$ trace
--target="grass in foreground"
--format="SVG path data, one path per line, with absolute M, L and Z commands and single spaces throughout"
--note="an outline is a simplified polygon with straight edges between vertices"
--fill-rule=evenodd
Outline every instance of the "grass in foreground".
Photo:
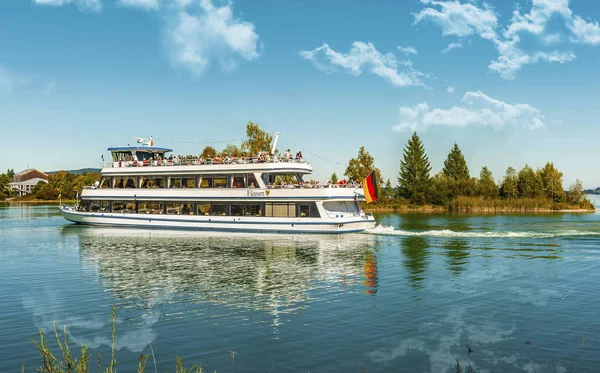
M 90 365 L 90 357 L 87 346 L 81 344 L 79 357 L 75 357 L 70 348 L 66 326 L 64 327 L 62 337 L 55 324 L 53 330 L 57 345 L 59 354 L 53 353 L 48 345 L 43 328 L 39 330 L 39 341 L 31 340 L 38 350 L 42 358 L 42 365 L 35 370 L 44 373 L 85 373 L 92 372 L 89 367 Z M 117 324 L 117 315 L 116 306 L 112 306 L 111 333 L 111 358 L 106 368 L 102 370 L 100 354 L 98 352 L 96 369 L 98 373 L 116 373 L 117 360 L 116 359 L 115 347 Z M 176 357 L 175 368 L 175 373 L 204 373 L 203 369 L 199 364 L 195 364 L 188 368 L 184 367 L 182 357 Z M 148 360 L 151 355 L 147 354 L 139 356 L 137 366 L 137 373 L 144 373 L 146 369 Z M 25 373 L 25 368 L 22 364 L 21 373 Z M 156 362 L 153 358 L 154 362 L 154 370 L 156 373 Z

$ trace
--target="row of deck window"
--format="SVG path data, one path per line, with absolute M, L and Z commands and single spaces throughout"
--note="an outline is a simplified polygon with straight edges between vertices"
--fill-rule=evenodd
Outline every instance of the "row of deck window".
M 233 176 L 210 176 L 188 177 L 124 177 L 104 178 L 100 184 L 100 188 L 192 188 L 258 188 L 259 186 L 254 174 L 245 174 Z
M 96 212 L 107 212 L 129 214 L 157 214 L 182 215 L 227 216 L 252 216 L 275 217 L 320 217 L 315 202 L 297 203 L 254 203 L 250 202 L 246 203 L 226 202 L 175 202 L 153 201 L 82 201 L 79 207 L 79 211 Z

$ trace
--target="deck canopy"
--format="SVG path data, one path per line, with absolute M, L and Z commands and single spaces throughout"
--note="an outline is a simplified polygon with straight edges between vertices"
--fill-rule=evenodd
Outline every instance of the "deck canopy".
M 112 153 L 112 157 L 114 162 L 123 161 L 140 161 L 154 159 L 158 156 L 164 159 L 164 154 L 168 152 L 172 152 L 172 149 L 148 146 L 128 146 L 124 147 L 113 147 L 106 149 Z

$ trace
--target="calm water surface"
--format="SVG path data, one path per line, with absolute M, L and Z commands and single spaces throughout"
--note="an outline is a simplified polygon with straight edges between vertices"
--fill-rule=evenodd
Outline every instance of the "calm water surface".
M 360 372 L 359 362 L 370 372 L 455 372 L 456 356 L 467 365 L 467 343 L 473 349 L 472 364 L 475 372 L 600 371 L 600 214 L 484 215 L 381 214 L 376 217 L 380 225 L 370 233 L 337 236 L 236 234 L 100 228 L 73 226 L 60 217 L 56 206 L 0 205 L 0 372 L 19 372 L 22 361 L 30 373 L 39 365 L 38 355 L 28 338 L 36 338 L 38 328 L 67 325 L 74 346 L 82 342 L 91 347 L 94 361 L 98 350 L 106 363 L 110 354 L 110 305 L 118 306 L 117 356 L 119 372 L 134 372 L 138 355 L 155 351 L 158 372 L 174 371 L 175 356 L 182 356 L 186 363 L 200 362 L 208 371 L 231 372 L 231 351 L 235 351 L 236 372 Z M 148 371 L 155 371 L 151 358 Z

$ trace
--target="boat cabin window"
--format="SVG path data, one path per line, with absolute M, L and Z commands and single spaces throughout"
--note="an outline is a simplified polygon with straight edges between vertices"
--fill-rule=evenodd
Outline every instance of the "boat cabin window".
M 320 215 L 317 207 L 315 202 L 312 202 L 308 203 L 298 203 L 297 206 L 297 211 L 296 216 L 299 217 L 320 217 Z
M 164 158 L 164 154 L 149 152 L 138 151 L 140 150 L 136 151 L 136 157 L 138 161 L 142 161 L 146 160 L 150 161 L 151 160 L 157 160 L 162 159 Z
M 227 205 L 225 204 L 211 204 L 211 210 L 210 214 L 216 216 L 226 216 L 227 214 Z
M 211 177 L 203 177 L 200 184 L 200 188 L 212 188 L 213 186 L 213 178 Z
M 259 186 L 259 185 L 254 174 L 251 173 L 247 175 L 248 188 L 258 188 Z
M 177 202 L 173 203 L 167 203 L 167 214 L 180 215 L 193 215 L 195 214 L 194 203 L 192 202 Z
M 165 203 L 163 202 L 147 201 L 139 201 L 138 204 L 138 212 L 141 214 L 163 214 L 164 212 Z
M 109 178 L 102 178 L 99 185 L 99 188 L 110 188 L 111 179 Z
M 289 185 L 298 186 L 303 180 L 301 175 L 296 173 L 288 173 L 284 174 L 263 174 L 263 180 L 265 184 L 278 185 Z
M 245 175 L 241 176 L 233 176 L 232 179 L 232 188 L 246 188 L 246 179 Z
M 231 209 L 231 216 L 262 216 L 261 204 L 234 204 L 232 203 L 230 207 Z
M 200 188 L 227 188 L 228 186 L 228 177 L 224 176 L 214 176 L 216 177 L 206 176 L 208 177 L 203 177 L 200 186 Z
M 142 181 L 141 188 L 164 188 L 165 184 L 165 179 L 163 178 L 143 178 Z
M 90 201 L 89 210 L 91 212 L 104 212 L 108 210 L 109 208 L 109 202 L 107 201 Z
M 118 151 L 116 152 L 112 152 L 112 154 L 113 162 L 126 161 L 132 161 L 133 159 L 132 152 L 130 151 Z
M 132 177 L 126 177 L 122 178 L 115 178 L 114 182 L 115 182 L 114 188 L 136 188 L 136 179 Z
M 112 204 L 112 212 L 121 213 L 136 213 L 136 203 L 131 201 L 113 201 Z
M 210 215 L 211 205 L 210 203 L 198 203 L 197 207 L 198 215 Z
M 214 188 L 227 188 L 227 180 L 228 178 L 224 176 L 220 177 L 214 177 L 213 180 L 213 184 Z
M 170 184 L 170 188 L 193 188 L 195 183 L 193 178 L 171 178 Z
M 264 215 L 267 217 L 296 217 L 296 203 L 266 203 L 265 210 L 266 214 Z

